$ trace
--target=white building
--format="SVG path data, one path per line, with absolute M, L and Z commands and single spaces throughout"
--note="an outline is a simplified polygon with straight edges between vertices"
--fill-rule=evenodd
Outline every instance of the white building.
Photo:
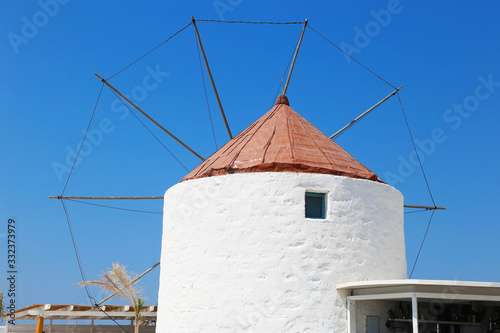
M 207 159 L 165 194 L 157 332 L 391 332 L 416 331 L 421 318 L 421 333 L 463 328 L 460 332 L 480 332 L 481 325 L 487 325 L 484 311 L 492 311 L 487 303 L 472 305 L 471 301 L 485 301 L 500 302 L 500 284 L 464 283 L 449 292 L 442 291 L 451 284 L 445 281 L 406 280 L 406 267 L 403 218 L 403 197 L 400 192 L 385 183 L 292 109 L 285 96 L 280 96 L 276 106 Z M 453 304 L 458 304 L 454 318 L 448 318 L 449 306 L 441 313 L 420 310 L 422 317 L 417 314 L 418 307 L 433 304 L 440 297 L 456 296 Z

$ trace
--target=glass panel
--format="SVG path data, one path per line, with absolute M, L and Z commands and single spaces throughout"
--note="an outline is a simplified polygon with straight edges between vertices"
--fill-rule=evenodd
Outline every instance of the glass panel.
M 325 219 L 325 193 L 318 193 L 306 192 L 305 197 L 305 218 L 312 218 Z

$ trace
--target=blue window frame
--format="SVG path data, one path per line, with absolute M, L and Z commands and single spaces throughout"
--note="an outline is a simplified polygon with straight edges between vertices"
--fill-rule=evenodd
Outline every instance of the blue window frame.
M 305 195 L 305 218 L 324 219 L 325 217 L 325 199 L 326 193 L 306 192 Z

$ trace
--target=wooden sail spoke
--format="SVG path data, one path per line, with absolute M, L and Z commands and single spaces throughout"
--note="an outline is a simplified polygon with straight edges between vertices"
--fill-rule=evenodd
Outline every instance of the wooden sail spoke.
M 359 116 L 341 129 L 331 136 L 330 135 L 330 139 L 334 140 L 334 139 L 356 123 L 376 108 L 382 104 L 399 91 L 403 86 L 400 86 L 400 87 L 373 106 L 369 109 L 364 112 Z
M 205 159 L 188 146 L 174 135 L 165 128 L 150 116 L 124 95 L 108 82 L 106 80 L 96 73 L 95 74 L 96 78 L 97 77 L 105 84 L 125 100 L 132 106 L 140 112 L 151 121 L 160 128 L 166 133 L 201 160 L 204 161 Z
M 233 137 L 227 120 L 220 100 L 216 87 L 210 68 L 208 62 L 203 46 L 201 40 L 194 16 L 192 16 L 192 22 L 195 29 L 196 34 L 197 38 L 204 60 L 207 71 L 210 78 L 211 82 L 218 105 L 227 131 L 230 139 L 234 138 Z
M 294 57 L 290 68 L 285 86 L 282 93 L 283 95 L 287 95 L 286 94 L 290 80 L 293 70 L 298 53 L 301 45 L 304 34 L 306 28 L 308 23 L 308 19 L 305 19 L 304 26 L 299 39 L 294 55 Z

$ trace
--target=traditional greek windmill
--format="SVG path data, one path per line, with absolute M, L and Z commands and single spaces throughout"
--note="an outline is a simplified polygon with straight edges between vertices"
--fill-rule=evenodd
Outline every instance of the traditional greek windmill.
M 165 194 L 158 319 L 157 332 L 231 332 L 252 327 L 254 332 L 342 332 L 346 330 L 346 294 L 336 289 L 336 285 L 343 282 L 406 278 L 406 265 L 403 220 L 403 197 L 399 191 L 381 181 L 378 176 L 360 163 L 291 108 L 285 95 L 280 97 L 272 109 L 208 158 Z
M 307 24 L 306 20 L 293 57 L 283 92 L 272 109 L 233 139 L 221 104 L 196 25 L 196 19 L 191 19 L 230 141 L 206 160 L 161 125 L 102 77 L 95 75 L 116 94 L 154 123 L 203 162 L 161 197 L 70 197 L 62 195 L 50 198 L 114 200 L 164 199 L 163 230 L 157 332 L 309 332 L 362 332 L 373 333 L 398 331 L 428 333 L 441 330 L 480 333 L 485 328 L 494 333 L 500 324 L 500 283 L 484 282 L 418 280 L 406 279 L 406 262 L 402 208 L 445 209 L 437 206 L 416 206 L 404 205 L 401 193 L 386 183 L 337 145 L 332 139 L 395 94 L 401 87 L 393 92 L 329 138 L 290 108 L 286 93 L 297 55 Z

